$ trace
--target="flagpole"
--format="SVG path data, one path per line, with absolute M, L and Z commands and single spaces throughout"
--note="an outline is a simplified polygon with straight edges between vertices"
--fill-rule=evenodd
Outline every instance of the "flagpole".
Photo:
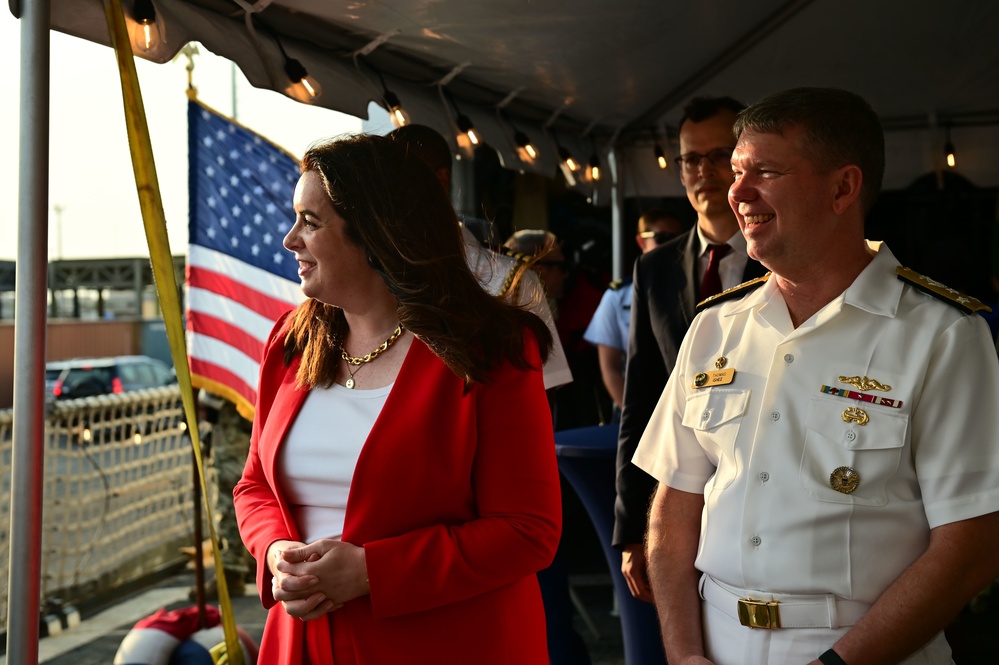
M 20 125 L 20 163 L 22 167 L 19 189 L 18 240 L 16 270 L 13 425 L 11 470 L 10 527 L 6 662 L 15 665 L 37 664 L 39 635 L 44 443 L 44 364 L 45 360 L 48 218 L 50 31 L 51 6 L 49 0 L 21 2 Z
M 231 68 L 231 100 L 232 112 L 231 116 L 233 120 L 238 120 L 237 103 L 237 69 L 234 62 L 230 62 Z

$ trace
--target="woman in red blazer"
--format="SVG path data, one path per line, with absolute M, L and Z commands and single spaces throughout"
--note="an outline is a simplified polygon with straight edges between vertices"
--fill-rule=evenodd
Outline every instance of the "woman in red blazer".
M 459 227 L 448 198 L 428 168 L 383 137 L 360 136 L 313 146 L 305 156 L 295 198 L 296 222 L 283 243 L 296 257 L 306 303 L 277 322 L 264 352 L 249 457 L 234 499 L 242 537 L 258 563 L 257 582 L 269 612 L 258 661 L 270 665 L 381 665 L 406 663 L 547 664 L 545 617 L 534 573 L 551 563 L 559 539 L 561 516 L 552 427 L 540 369 L 552 342 L 546 326 L 536 316 L 485 294 L 465 263 Z

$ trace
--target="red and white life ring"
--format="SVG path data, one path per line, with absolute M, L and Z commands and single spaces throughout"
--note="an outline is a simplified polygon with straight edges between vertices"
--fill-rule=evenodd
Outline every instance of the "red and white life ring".
M 206 628 L 200 630 L 197 606 L 170 611 L 161 609 L 152 615 L 138 622 L 122 641 L 113 661 L 113 665 L 211 665 L 214 661 L 209 649 L 225 641 L 219 609 L 209 605 L 206 609 Z M 256 665 L 258 648 L 250 636 L 237 626 L 237 633 L 242 647 L 245 665 Z

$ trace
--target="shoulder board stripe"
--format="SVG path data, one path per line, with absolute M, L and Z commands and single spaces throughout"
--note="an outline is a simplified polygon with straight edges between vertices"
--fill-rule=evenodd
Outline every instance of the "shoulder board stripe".
M 911 284 L 919 290 L 962 310 L 966 313 L 971 314 L 981 311 L 989 313 L 992 309 L 977 299 L 946 286 L 926 276 L 899 265 L 896 269 L 897 278 L 902 281 Z
M 768 273 L 760 277 L 745 282 L 706 299 L 698 303 L 694 313 L 698 313 L 707 308 L 713 306 L 725 301 L 741 297 L 746 294 L 764 284 L 769 278 L 772 273 Z
M 533 263 L 535 259 L 533 255 L 517 252 L 504 246 L 502 246 L 496 250 L 499 253 L 517 260 L 524 263 Z

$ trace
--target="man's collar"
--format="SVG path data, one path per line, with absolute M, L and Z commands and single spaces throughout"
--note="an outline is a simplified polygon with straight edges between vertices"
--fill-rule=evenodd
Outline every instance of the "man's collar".
M 904 284 L 896 278 L 896 268 L 899 262 L 884 242 L 867 242 L 868 247 L 875 256 L 840 296 L 844 303 L 874 314 L 890 317 L 895 317 L 901 296 Z M 772 276 L 765 285 L 733 305 L 726 314 L 735 314 L 759 306 L 774 297 L 779 297 L 777 279 Z
M 746 240 L 741 231 L 737 230 L 733 235 L 724 242 L 730 246 L 734 252 L 743 255 L 747 255 L 748 250 Z M 695 226 L 699 244 L 699 250 L 698 257 L 702 256 L 708 249 L 708 244 L 715 244 L 705 236 L 699 224 Z

